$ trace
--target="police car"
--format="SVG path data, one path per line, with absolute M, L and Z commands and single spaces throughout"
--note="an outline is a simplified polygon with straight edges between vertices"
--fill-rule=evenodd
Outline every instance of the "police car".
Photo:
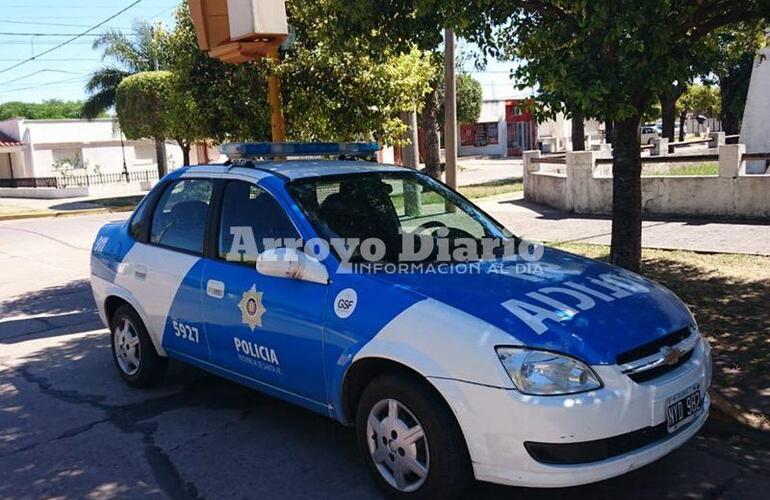
M 460 271 L 461 264 L 453 260 L 442 267 L 376 268 L 365 273 L 350 269 L 367 255 L 379 263 L 392 263 L 397 258 L 377 250 L 376 241 L 396 242 L 405 234 L 421 236 L 421 241 L 445 238 L 454 251 L 459 240 L 472 243 L 488 237 L 517 242 L 504 228 L 460 195 L 420 172 L 358 159 L 376 152 L 376 146 L 366 144 L 237 144 L 224 147 L 234 160 L 227 164 L 181 168 L 165 177 L 145 198 L 127 222 L 108 224 L 99 231 L 92 250 L 91 283 L 101 317 L 111 332 L 113 355 L 120 376 L 133 387 L 149 387 L 162 381 L 168 358 L 182 361 L 355 427 L 361 450 L 376 482 L 393 496 L 405 498 L 450 498 L 458 496 L 472 479 L 517 486 L 558 487 L 583 484 L 617 476 L 661 458 L 692 438 L 708 418 L 711 352 L 688 308 L 670 291 L 635 274 L 589 259 L 545 247 L 534 260 L 525 250 L 503 258 L 494 252 L 469 263 L 475 272 Z M 357 249 L 290 246 L 269 243 L 327 241 L 336 237 L 361 243 Z M 420 264 L 434 265 L 442 245 L 419 259 Z

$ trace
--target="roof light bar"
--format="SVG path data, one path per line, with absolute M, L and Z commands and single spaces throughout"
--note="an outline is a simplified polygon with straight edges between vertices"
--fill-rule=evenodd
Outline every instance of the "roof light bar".
M 371 156 L 380 150 L 379 145 L 375 143 L 229 143 L 221 146 L 221 152 L 232 160 L 247 158 L 292 157 L 322 156 L 329 155 L 354 156 Z

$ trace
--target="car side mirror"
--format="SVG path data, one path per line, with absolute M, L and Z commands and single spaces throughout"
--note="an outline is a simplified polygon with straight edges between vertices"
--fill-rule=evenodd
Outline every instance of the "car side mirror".
M 256 268 L 260 274 L 271 277 L 293 279 L 327 285 L 329 281 L 328 271 L 323 263 L 299 250 L 291 248 L 277 248 L 267 250 L 259 255 L 257 259 Z

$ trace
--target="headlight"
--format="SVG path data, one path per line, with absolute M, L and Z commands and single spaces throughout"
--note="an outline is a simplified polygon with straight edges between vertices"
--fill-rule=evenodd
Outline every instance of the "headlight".
M 516 387 L 522 394 L 547 396 L 573 394 L 602 388 L 602 384 L 597 375 L 585 364 L 573 358 L 566 356 L 544 351 L 529 350 L 520 348 L 497 348 L 497 354 Z

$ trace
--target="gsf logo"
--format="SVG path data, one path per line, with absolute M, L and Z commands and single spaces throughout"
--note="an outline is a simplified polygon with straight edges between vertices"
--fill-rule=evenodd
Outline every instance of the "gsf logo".
M 346 311 L 355 306 L 355 301 L 346 299 L 340 299 L 337 305 L 338 308 L 343 311 Z
M 351 316 L 354 312 L 357 306 L 358 299 L 357 292 L 352 289 L 345 289 L 339 293 L 335 299 L 334 306 L 335 313 L 340 319 L 345 319 Z

